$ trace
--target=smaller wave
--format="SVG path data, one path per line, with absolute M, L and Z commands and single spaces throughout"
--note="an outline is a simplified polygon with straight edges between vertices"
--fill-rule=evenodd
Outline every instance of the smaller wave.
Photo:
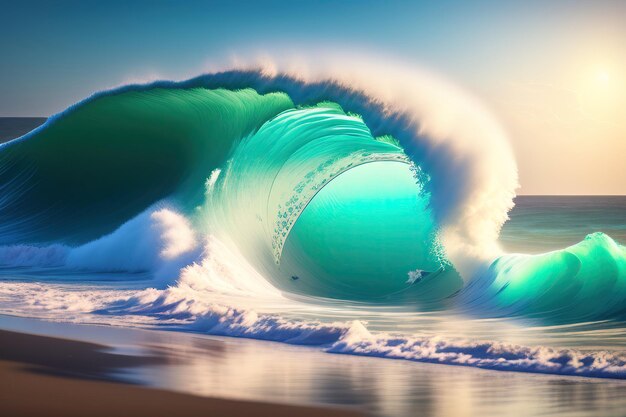
M 74 269 L 81 269 L 120 272 L 131 272 L 150 271 L 155 273 L 157 278 L 176 277 L 179 269 L 191 263 L 198 258 L 202 250 L 188 220 L 183 216 L 172 209 L 163 208 L 159 209 L 149 209 L 123 225 L 113 233 L 74 249 L 68 255 L 67 266 Z
M 479 276 L 465 287 L 462 295 L 465 310 L 473 314 L 508 317 L 521 316 L 541 318 L 550 322 L 578 322 L 604 320 L 622 320 L 626 315 L 626 248 L 604 233 L 597 232 L 587 235 L 581 242 L 563 249 L 537 255 L 511 254 L 503 255 L 494 261 L 488 271 Z
M 77 247 L 58 244 L 47 245 L 16 245 L 0 246 L 0 267 L 62 267 L 74 270 L 105 272 L 152 272 L 157 280 L 176 278 L 180 269 L 192 263 L 199 258 L 203 250 L 188 220 L 171 208 L 151 208 L 125 223 L 113 233 Z

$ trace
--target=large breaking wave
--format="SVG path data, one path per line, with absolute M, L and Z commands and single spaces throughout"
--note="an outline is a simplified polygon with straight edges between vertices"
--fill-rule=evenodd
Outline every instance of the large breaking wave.
M 124 317 L 123 324 L 163 322 L 198 331 L 323 346 L 330 352 L 360 354 L 502 369 L 623 378 L 625 362 L 618 354 L 527 347 L 491 341 L 463 340 L 369 331 L 351 317 L 354 306 L 364 310 L 390 306 L 424 312 L 441 311 L 481 318 L 526 317 L 553 324 L 623 319 L 626 294 L 626 249 L 601 233 L 591 235 L 576 246 L 541 255 L 503 254 L 496 242 L 518 184 L 514 158 L 501 129 L 475 101 L 437 78 L 410 70 L 378 70 L 375 65 L 355 65 L 356 70 L 300 73 L 250 69 L 219 72 L 184 81 L 127 86 L 97 94 L 55 116 L 33 132 L 0 147 L 0 261 L 7 274 L 26 273 L 42 278 L 76 276 L 94 281 L 118 273 L 148 275 L 153 289 L 107 291 L 88 286 L 77 299 L 77 287 L 65 284 L 1 283 L 2 312 L 69 319 L 68 311 L 109 319 Z M 338 319 L 334 322 L 312 320 L 317 315 Z

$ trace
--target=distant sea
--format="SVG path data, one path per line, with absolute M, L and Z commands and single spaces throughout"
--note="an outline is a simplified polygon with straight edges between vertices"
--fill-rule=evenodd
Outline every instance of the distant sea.
M 3 143 L 27 133 L 44 123 L 47 119 L 44 117 L 0 117 L 0 143 Z

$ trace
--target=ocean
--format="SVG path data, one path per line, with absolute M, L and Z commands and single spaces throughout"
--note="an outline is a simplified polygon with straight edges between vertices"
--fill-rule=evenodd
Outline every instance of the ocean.
M 455 139 L 442 139 L 415 129 L 407 115 L 390 113 L 364 94 L 331 82 L 310 85 L 300 80 L 234 71 L 177 83 L 132 86 L 98 94 L 46 121 L 39 119 L 0 118 L 0 140 L 26 135 L 0 146 L 0 309 L 4 326 L 58 335 L 69 329 L 106 325 L 118 330 L 72 330 L 91 340 L 104 338 L 121 349 L 153 342 L 185 351 L 180 367 L 136 369 L 128 376 L 143 383 L 195 393 L 286 402 L 365 406 L 374 415 L 510 415 L 619 415 L 626 376 L 626 196 L 514 196 L 516 170 L 505 148 L 485 146 L 485 153 L 468 150 Z M 190 348 L 198 339 L 223 346 L 223 356 Z M 240 363 L 257 364 L 241 371 Z

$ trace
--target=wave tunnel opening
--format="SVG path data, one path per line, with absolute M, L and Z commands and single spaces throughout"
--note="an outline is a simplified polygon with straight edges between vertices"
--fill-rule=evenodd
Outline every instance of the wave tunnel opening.
M 437 228 L 429 206 L 429 196 L 416 181 L 415 173 L 410 164 L 394 161 L 378 161 L 357 166 L 337 176 L 320 190 L 301 213 L 287 237 L 278 268 L 279 286 L 288 292 L 334 298 L 365 300 L 383 300 L 409 294 L 413 302 L 417 291 L 423 295 L 434 292 L 444 269 L 444 261 L 437 243 Z

